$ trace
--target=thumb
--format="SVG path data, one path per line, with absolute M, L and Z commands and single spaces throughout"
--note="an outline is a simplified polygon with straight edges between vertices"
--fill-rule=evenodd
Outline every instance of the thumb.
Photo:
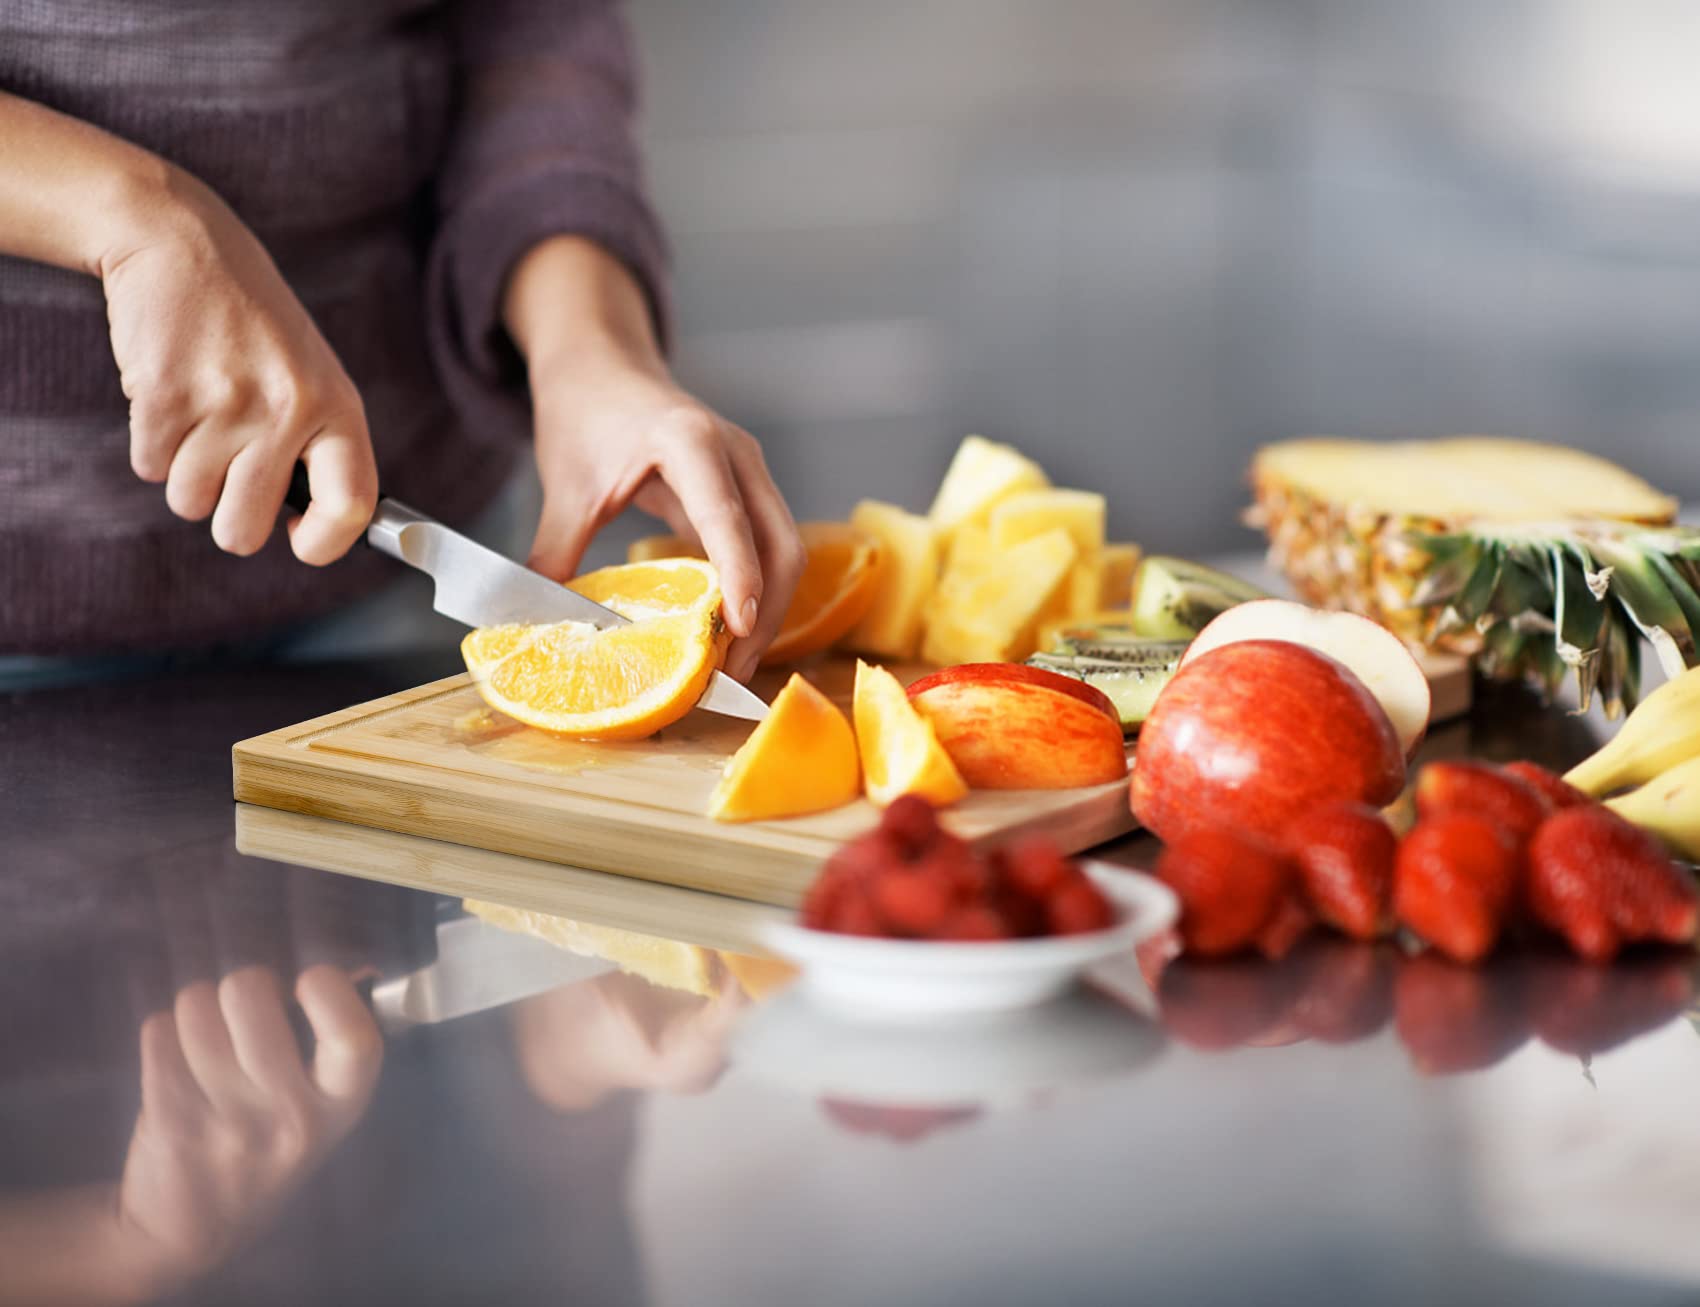
M 530 549 L 527 566 L 552 579 L 562 581 L 574 576 L 596 528 L 592 515 L 577 504 L 546 496 L 536 535 Z

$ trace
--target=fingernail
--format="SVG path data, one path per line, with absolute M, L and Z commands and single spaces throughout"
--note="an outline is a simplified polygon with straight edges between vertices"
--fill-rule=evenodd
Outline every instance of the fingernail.
M 744 603 L 740 611 L 745 635 L 752 631 L 757 620 L 759 608 L 758 600 L 754 597 L 749 597 Z

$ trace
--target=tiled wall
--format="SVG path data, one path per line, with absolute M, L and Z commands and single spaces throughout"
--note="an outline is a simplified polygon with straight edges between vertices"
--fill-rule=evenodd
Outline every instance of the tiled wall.
M 1563 440 L 1613 453 L 1673 489 L 1700 495 L 1700 4 L 1690 0 L 875 0 L 632 0 L 646 67 L 652 178 L 677 244 L 681 372 L 707 396 L 760 434 L 800 516 L 839 515 L 862 493 L 923 505 L 956 437 L 971 429 L 1022 443 L 1065 480 L 1107 491 L 1116 532 L 1179 551 L 1243 546 L 1235 520 L 1245 459 L 1260 440 L 1314 430 L 1389 436 L 1479 429 Z

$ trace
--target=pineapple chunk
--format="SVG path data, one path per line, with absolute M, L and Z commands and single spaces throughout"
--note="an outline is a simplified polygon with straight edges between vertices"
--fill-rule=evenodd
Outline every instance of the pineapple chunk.
M 1140 546 L 1132 543 L 1111 543 L 1105 545 L 1102 552 L 1101 590 L 1098 606 L 1103 609 L 1115 609 L 1128 606 L 1131 601 L 1133 582 L 1142 553 Z
M 994 549 L 985 530 L 970 525 L 957 531 L 926 628 L 922 657 L 939 665 L 981 661 L 1018 661 L 1030 655 L 1037 647 L 1037 627 L 1067 577 L 1079 551 L 1067 531 L 1057 527 L 1007 550 Z
M 992 509 L 1002 500 L 1021 491 L 1046 488 L 1050 482 L 1041 468 L 1011 447 L 971 435 L 964 439 L 953 458 L 928 514 L 935 526 L 947 534 L 964 525 L 984 525 Z
M 857 650 L 895 660 L 914 659 L 919 646 L 925 609 L 934 592 L 939 573 L 939 551 L 936 529 L 928 519 L 886 503 L 866 499 L 858 504 L 850 517 L 851 526 L 878 539 L 882 545 L 875 583 L 875 597 L 865 617 L 847 638 L 848 646 Z
M 1057 527 L 1066 530 L 1077 547 L 1077 556 L 1066 585 L 1061 588 L 1043 618 L 1090 614 L 1099 608 L 1102 570 L 1101 551 L 1104 542 L 1106 509 L 1104 495 L 1073 489 L 1046 489 L 1014 493 L 993 508 L 988 521 L 994 546 L 1005 550 Z
M 997 548 L 1006 549 L 1057 527 L 1067 530 L 1081 555 L 1103 548 L 1105 536 L 1106 503 L 1103 495 L 1085 491 L 1066 489 L 1043 489 L 1012 494 L 993 507 L 989 519 L 992 542 Z

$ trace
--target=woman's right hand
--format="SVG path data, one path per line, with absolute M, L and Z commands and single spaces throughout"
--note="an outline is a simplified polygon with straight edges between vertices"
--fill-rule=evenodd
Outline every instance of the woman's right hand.
M 149 482 L 163 482 L 170 511 L 190 521 L 210 520 L 217 547 L 239 556 L 258 552 L 272 532 L 298 459 L 308 470 L 312 505 L 287 527 L 292 548 L 301 561 L 319 566 L 339 558 L 362 534 L 376 505 L 377 473 L 360 396 L 336 357 L 255 236 L 207 187 L 167 165 L 157 186 L 137 198 L 135 219 L 97 263 L 107 302 L 113 351 L 130 408 L 130 458 L 136 474 Z

